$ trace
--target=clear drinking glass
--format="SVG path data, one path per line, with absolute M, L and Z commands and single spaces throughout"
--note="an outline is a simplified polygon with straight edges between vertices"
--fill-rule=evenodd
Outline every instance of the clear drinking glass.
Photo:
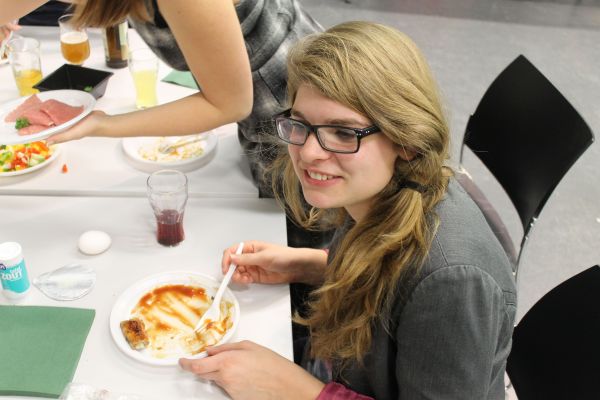
M 15 37 L 9 41 L 7 46 L 9 50 L 9 60 L 11 64 L 14 78 L 18 89 L 21 96 L 25 96 L 40 92 L 32 87 L 36 84 L 42 79 L 40 52 L 39 42 L 36 39 L 23 37 Z
M 81 65 L 90 57 L 90 46 L 87 31 L 83 28 L 77 28 L 71 24 L 71 19 L 74 14 L 65 14 L 58 19 L 60 30 L 61 53 L 67 62 L 77 65 Z
M 185 174 L 176 170 L 160 170 L 151 174 L 147 181 L 147 194 L 155 215 L 157 223 L 157 240 L 161 245 L 168 246 L 176 246 L 184 240 L 183 217 L 188 195 L 188 191 L 187 178 Z
M 158 70 L 158 60 L 155 54 L 149 49 L 137 49 L 130 52 L 129 66 L 135 86 L 136 94 L 136 106 L 138 109 L 151 107 L 157 105 L 157 93 L 156 89 Z

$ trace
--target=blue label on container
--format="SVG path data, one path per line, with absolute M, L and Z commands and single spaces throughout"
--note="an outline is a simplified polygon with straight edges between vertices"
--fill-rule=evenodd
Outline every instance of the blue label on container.
M 4 290 L 9 290 L 18 293 L 23 293 L 29 289 L 30 285 L 26 269 L 24 259 L 19 264 L 9 267 L 5 266 L 4 264 L 0 263 L 0 281 Z

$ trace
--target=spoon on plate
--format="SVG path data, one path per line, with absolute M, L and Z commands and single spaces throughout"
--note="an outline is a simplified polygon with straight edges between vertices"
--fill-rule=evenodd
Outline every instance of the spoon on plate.
M 209 326 L 211 322 L 215 322 L 219 321 L 221 310 L 220 305 L 222 296 L 231 278 L 237 267 L 237 265 L 231 263 L 228 270 L 223 279 L 214 297 L 212 304 L 202 316 L 194 328 L 197 333 L 204 331 Z M 242 253 L 244 245 L 241 241 L 236 250 L 235 254 L 238 255 Z
M 205 139 L 207 134 L 203 133 L 204 134 L 195 135 L 191 137 L 186 137 L 178 140 L 172 143 L 162 143 L 158 148 L 159 153 L 168 154 L 177 148 L 183 146 L 198 142 Z

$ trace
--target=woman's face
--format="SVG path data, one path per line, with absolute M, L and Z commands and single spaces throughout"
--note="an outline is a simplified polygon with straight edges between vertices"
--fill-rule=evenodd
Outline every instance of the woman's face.
M 363 218 L 370 208 L 374 197 L 387 185 L 393 175 L 395 162 L 399 154 L 398 147 L 382 133 L 376 133 L 361 140 L 359 152 L 351 154 L 342 154 L 330 152 L 321 148 L 315 134 L 310 134 L 304 146 L 288 145 L 288 150 L 296 173 L 299 178 L 306 201 L 313 206 L 326 209 L 344 207 L 356 222 Z M 292 118 L 299 120 L 311 125 L 333 124 L 354 128 L 366 128 L 374 123 L 361 114 L 324 96 L 318 91 L 307 85 L 300 85 L 292 109 Z

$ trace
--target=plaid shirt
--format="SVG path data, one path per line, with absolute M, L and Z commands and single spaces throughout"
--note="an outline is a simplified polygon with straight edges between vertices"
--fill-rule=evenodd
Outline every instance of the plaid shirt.
M 265 167 L 275 155 L 275 136 L 272 128 L 271 117 L 284 109 L 286 102 L 286 84 L 287 80 L 286 61 L 287 54 L 292 45 L 303 36 L 322 30 L 321 26 L 304 11 L 296 0 L 241 0 L 236 6 L 251 66 L 254 90 L 254 100 L 252 112 L 249 117 L 239 122 L 239 139 L 250 162 L 253 177 L 260 190 L 262 196 L 268 196 L 270 192 L 270 185 L 262 180 L 262 175 Z M 184 58 L 170 29 L 160 14 L 156 12 L 153 22 L 129 21 L 148 45 L 166 63 L 176 70 L 189 70 Z M 152 2 L 153 10 L 158 10 L 155 0 L 146 0 Z

